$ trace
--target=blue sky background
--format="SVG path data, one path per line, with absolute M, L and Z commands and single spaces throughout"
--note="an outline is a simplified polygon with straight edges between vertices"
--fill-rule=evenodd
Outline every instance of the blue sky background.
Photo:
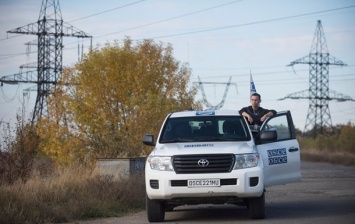
M 119 41 L 128 36 L 134 40 L 141 40 L 149 38 L 173 45 L 175 58 L 183 63 L 188 63 L 192 69 L 191 85 L 198 81 L 198 75 L 203 82 L 227 82 L 231 76 L 234 84 L 230 87 L 223 109 L 238 109 L 249 104 L 249 75 L 251 71 L 257 91 L 263 96 L 261 106 L 278 110 L 291 110 L 297 129 L 304 129 L 309 104 L 308 100 L 276 100 L 294 92 L 309 89 L 309 69 L 307 65 L 296 65 L 292 68 L 285 65 L 309 54 L 317 22 L 321 19 L 328 46 L 329 53 L 347 64 L 347 67 L 330 66 L 329 83 L 330 89 L 355 98 L 355 0 L 239 0 L 125 0 L 115 1 L 103 0 L 99 1 L 91 0 L 61 0 L 60 4 L 63 20 L 73 26 L 93 36 L 93 45 L 100 46 L 108 42 Z M 0 77 L 18 73 L 20 65 L 37 61 L 35 52 L 27 56 L 25 43 L 37 39 L 37 36 L 29 35 L 6 34 L 7 31 L 38 21 L 42 0 L 0 0 Z M 15 121 L 15 115 L 24 104 L 27 116 L 33 110 L 37 92 L 24 93 L 23 89 L 34 86 L 30 84 L 9 85 L 5 83 L 0 89 L 0 121 L 6 122 Z M 329 102 L 332 124 L 355 123 L 355 102 Z M 80 41 L 76 38 L 64 37 L 63 66 L 71 66 L 78 61 L 78 43 L 83 43 L 87 53 L 90 41 Z M 209 102 L 215 106 L 222 100 L 225 84 L 206 84 L 204 88 Z M 196 99 L 203 98 L 200 91 Z

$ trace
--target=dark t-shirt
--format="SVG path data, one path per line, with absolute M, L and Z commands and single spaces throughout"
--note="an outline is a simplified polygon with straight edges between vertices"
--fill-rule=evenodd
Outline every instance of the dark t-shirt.
M 262 108 L 263 107 L 258 107 L 258 110 L 256 111 L 253 110 L 252 106 L 250 106 L 242 108 L 239 112 L 240 116 L 244 112 L 248 113 L 253 119 L 253 123 L 249 124 L 252 125 L 256 124 L 260 126 L 263 122 L 260 121 L 261 117 L 262 117 L 269 112 L 272 112 L 274 116 L 276 113 L 276 111 L 271 109 L 270 110 Z

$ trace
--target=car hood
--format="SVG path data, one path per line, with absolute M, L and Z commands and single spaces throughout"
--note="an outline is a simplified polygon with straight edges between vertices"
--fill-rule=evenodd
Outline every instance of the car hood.
M 238 154 L 249 153 L 253 153 L 257 152 L 254 144 L 251 140 L 247 142 L 191 142 L 177 143 L 157 144 L 153 151 L 152 151 L 151 155 L 158 156 L 172 156 L 177 154 L 181 155 L 182 154 L 216 154 L 231 153 Z

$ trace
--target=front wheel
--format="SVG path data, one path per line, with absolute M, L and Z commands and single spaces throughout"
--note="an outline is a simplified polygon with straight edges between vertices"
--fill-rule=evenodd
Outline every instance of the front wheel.
M 156 200 L 152 200 L 147 197 L 149 196 L 146 196 L 146 207 L 147 217 L 149 222 L 163 222 L 165 217 L 165 213 L 164 202 L 162 201 Z
M 265 217 L 265 192 L 259 197 L 253 198 L 249 198 L 248 201 L 249 215 L 251 219 L 264 219 Z

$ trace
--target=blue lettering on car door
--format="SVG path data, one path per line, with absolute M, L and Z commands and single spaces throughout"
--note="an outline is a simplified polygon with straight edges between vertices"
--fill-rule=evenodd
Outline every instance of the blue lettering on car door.
M 280 148 L 282 149 L 277 149 L 267 150 L 268 155 L 268 159 L 269 165 L 271 165 L 287 163 L 287 155 L 286 148 Z

